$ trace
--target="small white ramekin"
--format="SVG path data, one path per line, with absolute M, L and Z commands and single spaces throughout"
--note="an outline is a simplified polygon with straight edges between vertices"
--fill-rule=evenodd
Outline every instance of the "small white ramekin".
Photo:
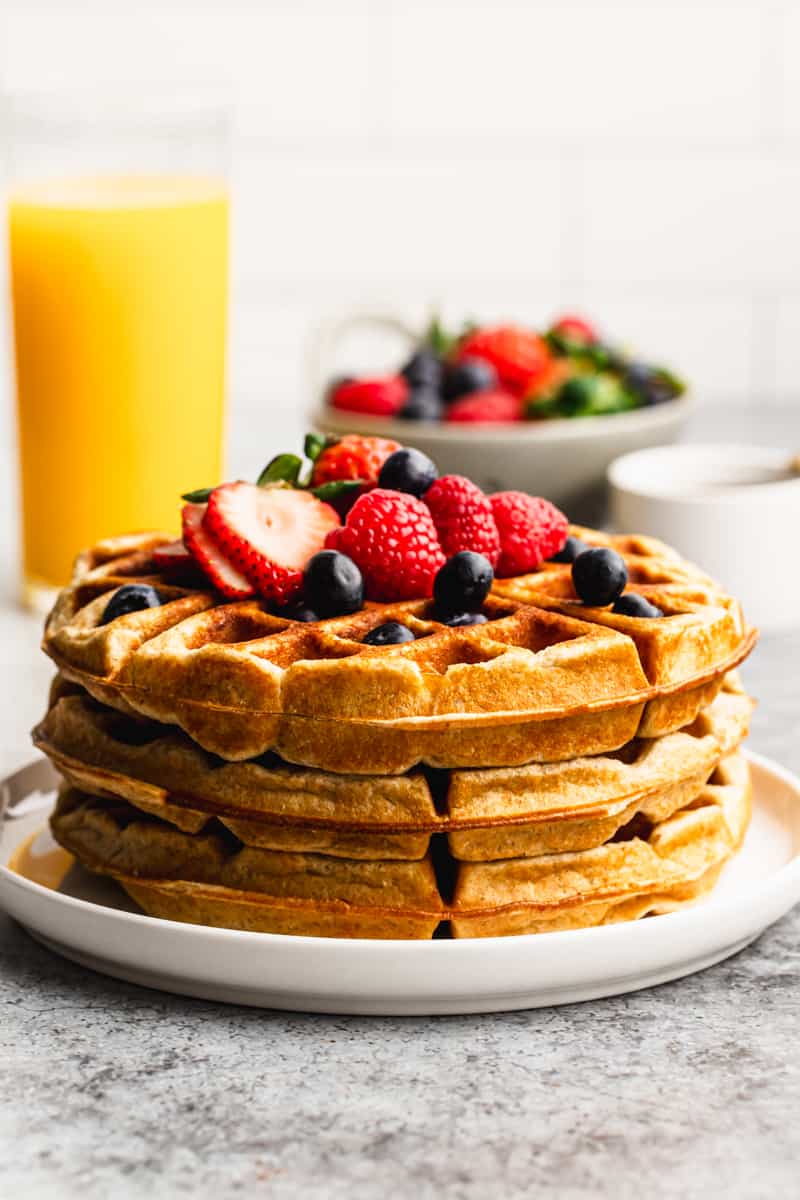
M 747 618 L 766 632 L 800 626 L 800 555 L 796 547 L 800 524 L 800 472 L 792 468 L 788 451 L 744 445 L 663 445 L 618 457 L 608 468 L 613 526 L 623 532 L 639 532 L 663 539 L 710 574 L 741 601 Z

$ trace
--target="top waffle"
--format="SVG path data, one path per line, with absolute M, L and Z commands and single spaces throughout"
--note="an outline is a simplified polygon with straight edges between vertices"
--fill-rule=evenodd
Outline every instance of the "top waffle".
M 548 563 L 531 575 L 497 582 L 484 607 L 489 623 L 460 629 L 433 621 L 429 601 L 368 605 L 356 614 L 305 625 L 276 617 L 259 601 L 222 602 L 214 592 L 160 577 L 151 554 L 169 535 L 147 534 L 104 541 L 79 557 L 71 584 L 61 592 L 45 628 L 44 648 L 67 678 L 82 684 L 96 699 L 124 711 L 180 726 L 204 748 L 229 760 L 243 760 L 274 749 L 286 760 L 335 772 L 399 774 L 419 762 L 448 767 L 499 766 L 558 760 L 617 749 L 635 736 L 655 737 L 689 723 L 720 689 L 725 672 L 745 657 L 754 640 L 735 601 L 661 543 L 645 538 L 610 538 L 590 530 L 573 530 L 591 545 L 611 544 L 626 560 L 631 585 L 663 609 L 664 618 L 650 621 L 581 606 L 574 596 L 569 565 Z M 99 622 L 114 589 L 133 581 L 157 585 L 163 606 L 130 613 L 103 625 Z M 380 647 L 362 643 L 368 630 L 390 619 L 400 620 L 416 634 L 415 642 Z

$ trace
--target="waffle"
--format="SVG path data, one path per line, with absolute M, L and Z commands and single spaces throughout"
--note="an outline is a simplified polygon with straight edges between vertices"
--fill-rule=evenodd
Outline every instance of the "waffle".
M 459 860 L 488 860 L 585 849 L 602 844 L 639 813 L 651 821 L 662 820 L 695 798 L 721 759 L 736 749 L 746 733 L 752 704 L 731 676 L 719 696 L 689 727 L 659 739 L 637 739 L 614 753 L 550 764 L 448 771 L 414 770 L 402 776 L 345 776 L 287 764 L 271 755 L 244 763 L 226 763 L 193 744 L 184 733 L 103 707 L 83 693 L 57 686 L 47 717 L 34 732 L 34 741 L 73 787 L 93 795 L 120 799 L 186 833 L 199 833 L 216 821 L 247 845 L 276 850 L 315 852 L 352 859 L 420 859 L 429 851 L 432 836 L 445 833 L 451 854 Z
M 754 641 L 735 601 L 662 544 L 646 538 L 610 539 L 587 529 L 573 531 L 594 544 L 611 544 L 625 557 L 633 585 L 656 602 L 666 615 L 657 621 L 621 617 L 576 603 L 567 564 L 547 564 L 533 575 L 497 582 L 484 607 L 488 624 L 455 629 L 434 621 L 430 601 L 368 606 L 357 614 L 305 625 L 272 616 L 259 601 L 224 602 L 189 579 L 168 581 L 157 574 L 151 551 L 169 535 L 150 534 L 106 541 L 79 557 L 71 584 L 61 593 L 46 626 L 43 647 L 65 675 L 107 706 L 182 728 L 198 745 L 230 761 L 248 760 L 273 750 L 285 761 L 344 774 L 402 774 L 418 763 L 441 768 L 478 768 L 554 762 L 616 750 L 637 736 L 658 737 L 690 723 L 715 697 L 726 673 L 747 655 Z M 114 589 L 133 580 L 157 585 L 165 604 L 98 624 Z M 364 635 L 387 620 L 401 620 L 417 634 L 415 642 L 379 648 L 363 644 Z
M 89 869 L 112 876 L 152 916 L 195 923 L 269 932 L 373 938 L 426 938 L 448 930 L 456 938 L 586 927 L 668 911 L 703 896 L 743 838 L 749 817 L 750 791 L 747 762 L 738 755 L 724 759 L 695 799 L 666 819 L 652 823 L 640 816 L 617 832 L 614 839 L 594 849 L 478 863 L 457 861 L 445 851 L 413 860 L 365 861 L 247 846 L 218 823 L 194 833 L 184 832 L 121 801 L 93 797 L 68 786 L 61 793 L 51 822 L 55 837 Z

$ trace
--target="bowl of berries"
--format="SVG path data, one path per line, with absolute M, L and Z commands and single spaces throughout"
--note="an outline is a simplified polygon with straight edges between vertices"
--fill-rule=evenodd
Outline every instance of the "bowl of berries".
M 346 319 L 327 330 L 318 348 L 317 405 L 311 417 L 317 430 L 334 435 L 358 434 L 381 437 L 413 446 L 435 459 L 443 472 L 467 475 L 488 493 L 510 488 L 543 492 L 587 524 L 604 519 L 606 500 L 606 469 L 612 460 L 625 452 L 675 441 L 691 406 L 684 380 L 671 369 L 641 359 L 604 338 L 593 324 L 579 316 L 563 316 L 541 333 L 518 325 L 471 325 L 452 335 L 435 319 L 421 335 L 394 319 L 358 316 Z M 393 333 L 403 344 L 394 370 L 360 375 L 333 373 L 329 368 L 349 333 L 364 328 Z

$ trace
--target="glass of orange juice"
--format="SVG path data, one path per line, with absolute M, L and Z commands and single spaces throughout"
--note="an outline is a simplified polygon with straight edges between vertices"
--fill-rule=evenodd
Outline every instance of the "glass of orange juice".
M 228 298 L 228 195 L 226 177 L 229 121 L 219 99 L 168 96 L 158 101 L 149 93 L 146 110 L 131 97 L 63 96 L 12 100 L 12 155 L 8 200 L 9 257 L 18 416 L 24 600 L 39 607 L 67 580 L 75 553 L 103 537 L 143 529 L 176 530 L 181 492 L 217 482 L 223 475 L 226 325 Z

